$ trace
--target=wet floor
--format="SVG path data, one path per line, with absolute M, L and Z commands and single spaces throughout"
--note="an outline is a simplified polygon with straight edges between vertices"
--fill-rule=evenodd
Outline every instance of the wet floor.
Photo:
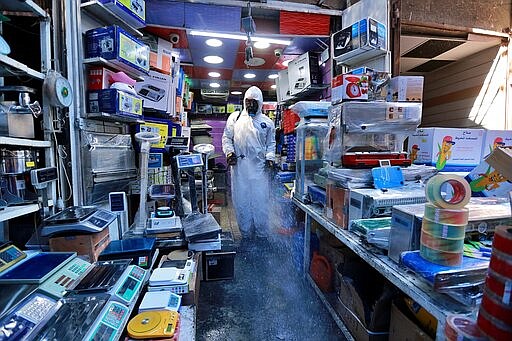
M 200 341 L 253 340 L 284 340 L 288 341 L 299 340 L 344 340 L 342 334 L 316 294 L 297 268 L 298 260 L 293 260 L 289 237 L 279 236 L 277 240 L 271 242 L 257 241 L 242 244 L 238 247 L 235 262 L 235 277 L 231 280 L 201 282 L 199 303 L 197 313 L 197 328 L 196 339 Z

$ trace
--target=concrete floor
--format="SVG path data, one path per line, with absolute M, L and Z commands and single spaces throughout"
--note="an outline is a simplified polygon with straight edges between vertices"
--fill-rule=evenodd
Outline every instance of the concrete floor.
M 233 280 L 211 281 L 201 283 L 199 302 L 197 313 L 197 328 L 196 337 L 197 341 L 256 340 L 318 340 L 324 341 L 345 339 L 318 297 L 299 271 L 292 257 L 291 237 L 274 234 L 271 241 L 255 241 L 239 243 L 235 260 L 235 274 Z M 232 229 L 236 241 L 239 235 L 232 209 L 228 208 L 222 211 L 221 226 L 227 230 Z

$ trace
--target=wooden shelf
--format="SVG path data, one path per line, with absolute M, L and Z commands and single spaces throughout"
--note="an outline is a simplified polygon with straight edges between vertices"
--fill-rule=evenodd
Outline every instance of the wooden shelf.
M 4 137 L 0 137 L 0 145 L 25 146 L 23 147 L 45 148 L 50 148 L 52 145 L 50 141 L 31 140 L 27 139 L 20 138 Z
M 28 204 L 30 205 L 17 206 L 7 207 L 4 209 L 0 211 L 0 222 L 7 221 L 7 220 L 22 216 L 31 213 L 37 212 L 39 209 L 39 205 L 37 204 Z
M 143 35 L 138 29 L 133 26 L 129 24 L 99 1 L 88 1 L 81 4 L 81 9 L 88 13 L 93 18 L 99 21 L 105 25 L 110 25 L 114 24 L 119 26 L 125 29 L 130 33 L 137 37 L 142 37 Z

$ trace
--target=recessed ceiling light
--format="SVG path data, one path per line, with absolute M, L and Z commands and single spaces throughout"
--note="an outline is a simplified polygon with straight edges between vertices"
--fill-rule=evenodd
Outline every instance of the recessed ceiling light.
M 258 49 L 265 49 L 269 47 L 270 47 L 270 43 L 266 41 L 256 41 L 253 46 Z
M 210 56 L 206 56 L 202 59 L 207 63 L 214 64 L 219 64 L 223 62 L 224 61 L 223 58 L 219 56 L 209 55 Z
M 208 75 L 213 78 L 217 78 L 221 76 L 222 75 L 218 72 L 209 72 Z
M 243 77 L 247 79 L 252 79 L 256 77 L 256 75 L 252 73 L 245 73 Z
M 276 89 L 276 85 L 274 83 L 272 86 L 271 84 L 271 89 Z
M 240 95 L 243 93 L 240 91 L 232 91 L 231 94 L 234 95 Z
M 275 79 L 278 78 L 278 74 L 271 74 L 267 76 L 269 77 L 267 78 L 271 79 Z
M 291 60 L 286 60 L 281 63 L 281 64 L 286 67 L 288 67 L 289 64 Z
M 194 36 L 200 36 L 214 38 L 229 39 L 233 39 L 245 41 L 248 39 L 246 34 L 230 34 L 213 32 L 201 31 L 192 30 L 189 33 Z M 291 44 L 291 40 L 276 39 L 264 37 L 250 37 L 253 42 L 261 41 L 265 41 L 271 44 L 285 45 L 287 46 Z
M 215 88 L 219 88 L 220 86 L 220 84 L 218 83 L 210 83 L 210 85 L 209 83 L 210 87 Z
M 223 45 L 222 41 L 218 39 L 212 38 L 207 40 L 206 39 L 206 44 L 211 47 L 219 47 Z

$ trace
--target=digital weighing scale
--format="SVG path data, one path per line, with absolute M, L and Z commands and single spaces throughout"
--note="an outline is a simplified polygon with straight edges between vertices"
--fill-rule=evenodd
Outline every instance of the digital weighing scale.
M 182 150 L 188 150 L 189 148 L 189 137 L 181 136 L 172 136 L 168 137 L 166 142 L 165 147 L 169 149 Z
M 134 301 L 137 299 L 142 287 L 146 273 L 146 270 L 134 265 L 130 265 L 120 279 L 117 284 L 112 291 L 113 298 L 122 302 L 129 306 Z
M 103 231 L 107 227 L 116 220 L 116 214 L 105 210 L 90 206 L 71 206 L 56 214 L 44 220 L 45 224 L 41 231 L 41 236 L 48 236 L 56 234 L 66 234 L 71 232 L 94 233 Z
M 181 296 L 170 291 L 158 291 L 154 292 L 148 292 L 145 294 L 139 307 L 139 313 L 141 312 L 155 310 L 163 310 L 178 311 L 181 304 Z
M 124 326 L 130 315 L 130 309 L 118 302 L 109 301 L 103 309 L 99 318 L 90 330 L 87 336 L 82 340 L 95 341 L 99 340 L 104 341 L 110 341 L 117 340 L 123 332 Z
M 99 261 L 122 259 L 132 259 L 131 264 L 133 264 L 141 267 L 147 269 L 152 266 L 152 260 L 154 256 L 156 239 L 154 238 L 130 238 L 121 240 L 111 241 L 107 247 L 99 256 Z
M 1 272 L 9 268 L 23 259 L 26 258 L 26 254 L 13 245 L 5 245 L 0 248 L 0 272 Z
M 37 284 L 2 284 L 0 287 L 0 319 L 7 313 L 9 312 L 11 308 L 15 306 L 38 288 Z
M 46 317 L 34 331 L 27 337 L 32 340 L 82 340 L 93 326 L 111 296 L 107 294 L 95 294 L 93 295 L 83 295 L 67 297 L 61 300 L 62 305 L 54 314 Z
M 201 167 L 204 165 L 203 160 L 201 156 L 201 154 L 180 154 L 175 157 L 177 162 L 177 166 L 179 169 L 183 169 L 195 167 Z
M 31 256 L 0 274 L 0 283 L 17 283 L 40 284 L 49 278 L 53 274 L 66 264 L 76 257 L 76 253 L 72 252 L 45 252 L 43 253 L 37 253 Z
M 166 310 L 159 310 L 155 311 L 151 311 L 139 313 L 128 323 L 127 332 L 130 337 L 138 339 L 153 338 L 169 338 L 173 337 L 177 326 L 179 316 L 178 312 Z
M 75 284 L 75 282 L 92 264 L 78 257 L 76 257 L 68 263 L 61 268 L 39 286 L 39 290 L 40 290 L 53 297 L 58 298 L 62 298 L 66 292 L 70 288 Z
M 0 340 L 4 341 L 17 340 L 21 340 L 36 327 L 38 326 L 45 317 L 50 315 L 58 309 L 59 303 L 54 299 L 40 293 L 35 292 L 28 296 L 15 307 L 12 309 L 10 313 L 0 320 Z
M 130 264 L 131 260 L 125 260 L 102 261 L 96 262 L 79 280 L 77 284 L 73 287 L 70 290 L 76 293 L 103 292 L 111 290 L 116 284 Z

